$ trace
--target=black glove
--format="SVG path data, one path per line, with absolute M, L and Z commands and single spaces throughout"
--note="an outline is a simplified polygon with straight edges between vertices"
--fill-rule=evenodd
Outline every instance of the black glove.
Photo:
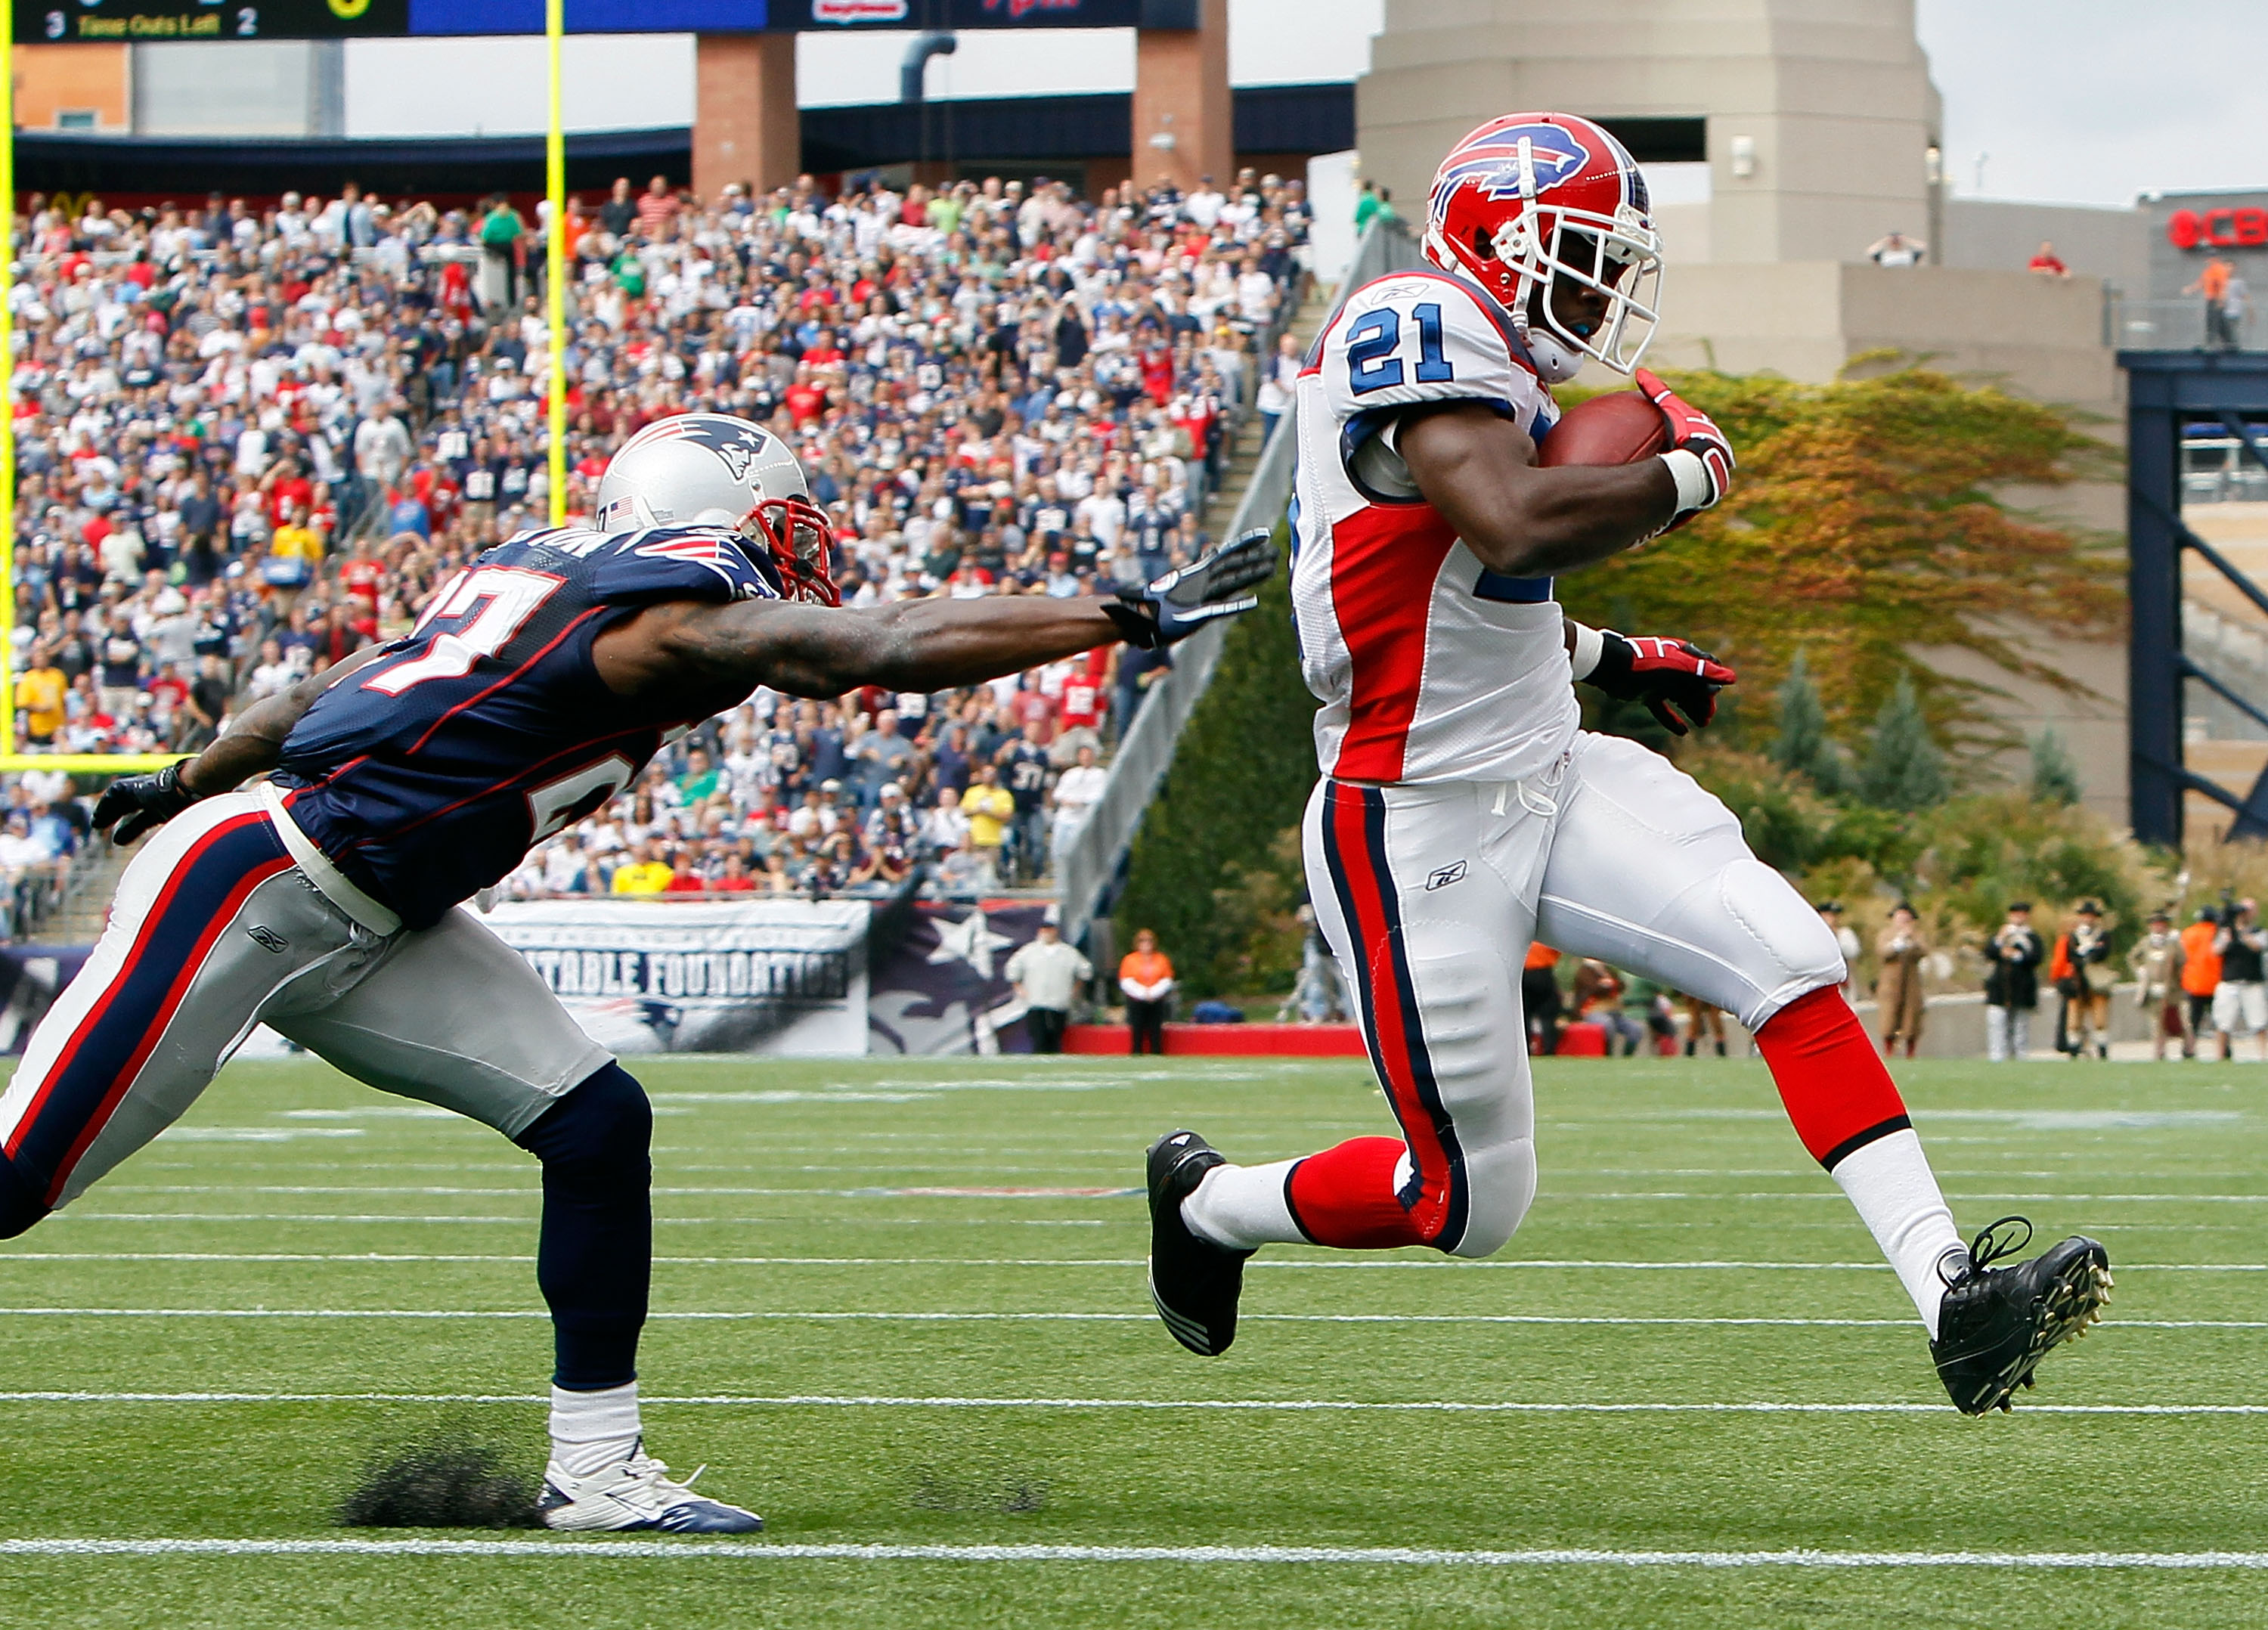
M 1144 649 L 1158 649 L 1188 638 L 1211 619 L 1238 615 L 1257 605 L 1256 587 L 1274 572 L 1278 557 L 1268 529 L 1253 529 L 1212 549 L 1188 566 L 1179 568 L 1141 587 L 1120 589 L 1117 604 L 1104 607 L 1127 643 Z
M 155 773 L 122 777 L 114 780 L 102 792 L 92 820 L 96 832 L 107 832 L 115 822 L 116 830 L 109 834 L 114 844 L 129 845 L 199 800 L 202 795 L 188 790 L 182 783 L 180 761 Z
M 1680 737 L 1688 734 L 1687 719 L 1696 727 L 1705 727 L 1714 716 L 1716 692 L 1736 681 L 1735 673 L 1687 641 L 1648 637 L 1631 638 L 1602 629 L 1603 645 L 1597 664 L 1584 682 L 1620 700 L 1642 702 L 1661 726 Z

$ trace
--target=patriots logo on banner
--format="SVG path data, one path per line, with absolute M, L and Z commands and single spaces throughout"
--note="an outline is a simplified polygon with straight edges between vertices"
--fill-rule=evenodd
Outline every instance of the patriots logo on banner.
M 713 417 L 687 417 L 664 420 L 650 431 L 653 439 L 683 439 L 709 449 L 722 460 L 734 482 L 745 482 L 757 458 L 762 454 L 770 439 L 765 432 L 752 424 L 725 424 Z
M 1582 171 L 1594 156 L 1571 132 L 1554 125 L 1529 123 L 1498 131 L 1462 150 L 1444 168 L 1436 184 L 1435 197 L 1443 200 L 1459 186 L 1474 181 L 1486 196 L 1496 201 L 1521 196 L 1520 141 L 1528 140 L 1535 188 L 1539 195 Z

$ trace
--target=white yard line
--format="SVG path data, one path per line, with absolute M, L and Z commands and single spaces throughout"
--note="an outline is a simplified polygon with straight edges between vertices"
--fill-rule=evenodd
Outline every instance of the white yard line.
M 1583 1402 L 1278 1399 L 1190 1399 L 805 1395 L 643 1395 L 641 1402 L 659 1405 L 773 1408 L 936 1409 L 1336 1413 L 1423 1413 L 1535 1415 L 1701 1414 L 1751 1415 L 1947 1415 L 1950 1406 L 1941 1402 Z M 549 1395 L 266 1392 L 0 1391 L 0 1402 L 93 1404 L 354 1404 L 533 1405 L 548 1403 Z M 2268 1416 L 2268 1404 L 2088 1405 L 2023 1404 L 2020 1414 L 2161 1417 Z
M 1360 1313 L 1357 1314 L 1244 1314 L 1246 1323 L 1573 1326 L 1735 1326 L 1911 1329 L 1914 1319 L 1761 1317 Z M 0 1306 L 0 1317 L 55 1317 L 431 1320 L 534 1319 L 549 1317 L 541 1309 L 210 1309 Z M 977 1322 L 1149 1323 L 1156 1315 L 1147 1311 L 763 1310 L 653 1310 L 648 1320 L 939 1323 Z M 2103 1329 L 2268 1330 L 2268 1320 L 2177 1320 L 2119 1319 Z
M 1248 1271 L 1420 1271 L 1432 1272 L 1526 1270 L 1603 1270 L 1651 1272 L 1888 1272 L 1882 1261 L 1797 1262 L 1756 1260 L 1644 1261 L 1602 1259 L 1514 1259 L 1476 1261 L 1359 1255 L 1343 1258 L 1257 1258 L 1246 1264 Z M 0 1265 L 11 1261 L 412 1262 L 531 1262 L 532 1254 L 493 1254 L 337 1252 L 333 1253 L 65 1251 L 18 1251 L 0 1248 Z M 1130 1258 L 1028 1258 L 945 1257 L 854 1257 L 657 1255 L 655 1265 L 745 1265 L 1126 1268 L 1145 1266 L 1145 1259 Z M 117 1221 L 305 1221 L 363 1222 L 531 1222 L 530 1218 L 276 1216 L 228 1218 L 168 1213 L 144 1215 L 65 1212 L 62 1219 Z M 2114 1265 L 2116 1272 L 2268 1272 L 2268 1263 L 2121 1263 Z M 657 1223 L 721 1221 L 660 1218 Z
M 293 1556 L 453 1557 L 572 1560 L 906 1561 L 979 1563 L 1143 1563 L 1537 1567 L 1571 1567 L 1858 1569 L 1940 1567 L 2023 1568 L 2043 1570 L 2256 1570 L 2268 1567 L 2268 1552 L 2045 1552 L 1668 1551 L 1599 1549 L 1461 1550 L 1393 1547 L 1311 1547 L 1273 1545 L 1143 1546 L 1132 1545 L 807 1544 L 711 1540 L 646 1541 L 583 1538 L 565 1539 L 109 1539 L 42 1538 L 0 1540 L 0 1555 L 63 1557 Z

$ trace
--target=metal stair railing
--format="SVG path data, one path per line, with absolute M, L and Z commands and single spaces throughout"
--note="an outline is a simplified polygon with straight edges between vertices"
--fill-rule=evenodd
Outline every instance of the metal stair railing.
M 1227 624 L 1216 623 L 1174 647 L 1173 665 L 1141 702 L 1109 767 L 1104 790 L 1057 865 L 1057 897 L 1063 939 L 1078 944 L 1106 909 L 1142 818 L 1172 763 L 1178 739 L 1211 681 L 1227 634 Z M 1255 527 L 1274 528 L 1282 520 L 1292 494 L 1297 459 L 1296 413 L 1287 412 L 1273 428 L 1227 527 L 1213 535 L 1228 539 Z M 1333 317 L 1349 292 L 1378 277 L 1421 263 L 1415 242 L 1398 218 L 1377 218 L 1366 228 L 1329 314 Z M 1265 367 L 1273 356 L 1277 331 L 1271 331 L 1257 364 Z

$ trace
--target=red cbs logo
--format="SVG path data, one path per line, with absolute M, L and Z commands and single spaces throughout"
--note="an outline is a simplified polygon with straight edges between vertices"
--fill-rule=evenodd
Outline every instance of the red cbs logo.
M 2169 240 L 2176 247 L 2186 250 L 2198 247 L 2228 248 L 2268 247 L 2268 208 L 2217 208 L 2203 211 L 2183 209 L 2176 210 L 2168 219 L 2166 230 Z

